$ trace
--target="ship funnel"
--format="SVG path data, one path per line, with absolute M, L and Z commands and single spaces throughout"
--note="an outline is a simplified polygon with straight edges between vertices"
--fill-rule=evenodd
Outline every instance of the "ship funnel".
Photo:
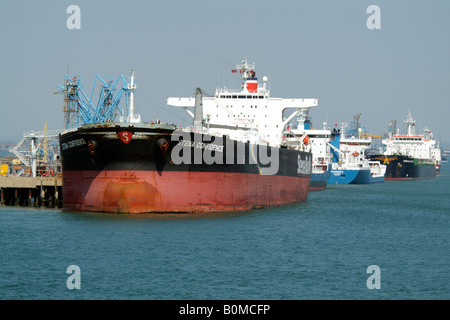
M 330 149 L 332 157 L 332 162 L 335 163 L 339 162 L 340 157 L 339 159 L 340 140 L 341 134 L 340 130 L 336 130 L 336 127 L 332 132 L 332 138 L 330 142 L 328 143 L 331 145 L 331 149 Z

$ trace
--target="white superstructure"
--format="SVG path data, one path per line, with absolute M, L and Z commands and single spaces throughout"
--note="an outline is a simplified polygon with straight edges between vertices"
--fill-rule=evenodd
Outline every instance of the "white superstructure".
M 382 140 L 383 148 L 383 155 L 401 155 L 424 160 L 431 161 L 440 163 L 441 155 L 439 146 L 436 146 L 436 141 L 433 137 L 432 133 L 429 129 L 425 129 L 425 133 L 421 135 L 416 134 L 415 121 L 409 111 L 405 122 L 407 125 L 407 132 L 404 136 L 400 134 L 396 128 L 394 133 L 392 131 L 387 139 Z
M 365 168 L 369 168 L 368 160 L 365 159 L 365 151 L 370 148 L 371 142 L 371 137 L 364 138 L 359 135 L 357 136 L 349 136 L 346 134 L 345 125 L 347 124 L 342 124 L 341 131 L 340 143 L 339 148 L 339 162 L 333 164 L 333 169 L 346 169 Z
M 298 123 L 296 128 L 288 127 L 283 136 L 283 144 L 289 145 L 297 143 L 304 140 L 307 141 L 306 146 L 307 148 L 309 146 L 310 151 L 312 154 L 312 173 L 322 173 L 328 170 L 328 167 L 331 163 L 331 156 L 329 143 L 331 139 L 331 130 L 326 128 L 326 122 L 323 129 L 318 129 L 312 128 L 307 115 L 308 110 L 304 109 L 298 116 Z
M 226 135 L 235 140 L 260 144 L 268 144 L 272 146 L 280 146 L 287 124 L 304 109 L 310 108 L 318 105 L 318 99 L 307 99 L 301 98 L 293 99 L 271 98 L 267 83 L 267 77 L 263 77 L 263 83 L 259 84 L 255 74 L 255 64 L 248 64 L 247 58 L 231 72 L 240 74 L 242 78 L 242 85 L 240 90 L 230 90 L 226 88 L 217 89 L 213 97 L 201 96 L 201 105 L 195 105 L 196 97 L 168 97 L 167 105 L 183 108 L 194 118 L 194 129 L 213 135 Z M 288 117 L 284 114 L 289 108 L 293 111 Z M 195 108 L 194 113 L 187 108 Z
M 341 134 L 339 148 L 338 150 L 330 144 L 330 146 L 336 150 L 339 154 L 339 161 L 332 163 L 332 170 L 370 170 L 372 178 L 380 177 L 384 177 L 386 170 L 386 165 L 382 164 L 378 161 L 373 161 L 366 159 L 365 152 L 370 148 L 372 140 L 370 137 L 362 137 L 362 131 L 359 127 L 357 136 L 353 135 L 347 135 L 345 128 L 346 124 L 344 123 L 341 128 Z

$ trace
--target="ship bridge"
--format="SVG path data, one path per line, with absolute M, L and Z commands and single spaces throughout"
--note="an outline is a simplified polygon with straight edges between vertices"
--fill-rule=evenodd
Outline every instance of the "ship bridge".
M 242 82 L 240 90 L 230 90 L 226 88 L 216 89 L 215 96 L 205 96 L 198 94 L 194 97 L 168 97 L 167 105 L 183 108 L 194 118 L 194 128 L 206 130 L 209 134 L 220 135 L 227 135 L 231 138 L 243 141 L 250 141 L 256 143 L 268 143 L 274 146 L 280 146 L 282 134 L 287 124 L 303 110 L 318 106 L 318 99 L 312 98 L 303 98 L 287 99 L 270 97 L 270 92 L 267 87 L 267 77 L 263 77 L 263 84 L 259 86 L 253 64 L 249 65 L 246 59 L 231 72 L 241 74 Z M 284 117 L 285 112 L 289 109 L 293 111 L 289 116 Z M 188 108 L 195 108 L 194 113 Z
M 384 155 L 402 155 L 420 159 L 440 159 L 440 152 L 437 152 L 436 141 L 429 129 L 425 129 L 425 134 L 422 135 L 416 134 L 415 122 L 410 111 L 409 110 L 405 122 L 407 126 L 406 134 L 400 134 L 396 128 L 395 132 L 391 133 L 388 139 L 384 139 L 382 143 L 384 146 Z

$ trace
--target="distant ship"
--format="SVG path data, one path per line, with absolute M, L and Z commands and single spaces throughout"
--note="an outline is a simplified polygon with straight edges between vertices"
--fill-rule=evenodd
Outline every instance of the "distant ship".
M 448 151 L 444 152 L 446 151 L 442 152 L 442 149 L 441 151 L 441 163 L 443 162 L 447 162 L 447 154 L 450 154 L 450 152 Z
M 352 135 L 347 135 L 344 126 L 340 129 L 334 129 L 332 133 L 333 137 L 330 143 L 332 148 L 333 161 L 330 175 L 328 181 L 329 184 L 369 184 L 379 182 L 383 182 L 386 170 L 386 166 L 375 160 L 368 160 L 365 156 L 365 151 L 370 148 L 371 142 L 371 138 Z
M 312 156 L 308 146 L 300 140 L 295 147 L 282 145 L 282 135 L 287 123 L 303 109 L 317 106 L 317 99 L 290 99 L 272 98 L 266 85 L 267 77 L 263 77 L 263 84 L 259 86 L 254 67 L 245 60 L 231 72 L 241 74 L 242 84 L 240 90 L 217 89 L 214 95 L 204 96 L 201 88 L 196 88 L 195 97 L 168 97 L 167 105 L 185 109 L 193 118 L 193 126 L 185 129 L 175 125 L 158 123 L 143 123 L 134 112 L 133 92 L 135 88 L 133 72 L 126 94 L 131 107 L 118 121 L 112 118 L 107 121 L 83 124 L 79 127 L 60 135 L 63 176 L 63 206 L 64 210 L 122 213 L 130 214 L 155 212 L 159 213 L 174 212 L 192 213 L 199 212 L 223 212 L 256 209 L 307 201 L 311 175 Z M 66 87 L 62 89 L 66 99 L 76 100 L 73 83 L 68 79 Z M 283 119 L 283 112 L 289 109 L 294 112 L 287 119 Z M 107 95 L 105 101 L 116 101 Z
M 329 143 L 331 139 L 331 130 L 325 128 L 323 129 L 316 129 L 311 127 L 311 122 L 308 116 L 308 110 L 304 109 L 302 113 L 299 114 L 297 127 L 288 127 L 284 134 L 284 139 L 283 143 L 287 145 L 292 145 L 297 143 L 301 140 L 305 142 L 310 148 L 312 155 L 312 166 L 311 179 L 309 189 L 311 191 L 326 190 L 328 180 L 330 175 L 331 165 L 331 155 Z
M 434 178 L 440 169 L 441 157 L 440 148 L 436 146 L 436 143 L 430 130 L 426 129 L 423 135 L 416 134 L 415 125 L 415 121 L 412 116 L 411 112 L 408 112 L 405 122 L 407 126 L 407 130 L 406 134 L 400 134 L 395 119 L 390 125 L 391 128 L 387 138 L 382 141 L 383 148 L 382 152 L 370 156 L 370 160 L 376 160 L 380 161 L 387 166 L 385 180 L 400 180 L 421 179 Z

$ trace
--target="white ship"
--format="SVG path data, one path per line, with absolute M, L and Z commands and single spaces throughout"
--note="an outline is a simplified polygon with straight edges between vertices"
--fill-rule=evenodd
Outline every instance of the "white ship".
M 441 161 L 441 154 L 440 149 L 437 145 L 432 133 L 429 129 L 425 129 L 423 134 L 416 134 L 415 121 L 412 116 L 411 112 L 408 112 L 405 122 L 407 126 L 406 134 L 400 134 L 395 119 L 389 126 L 391 128 L 387 138 L 382 140 L 382 150 L 380 154 L 371 156 L 371 160 L 380 160 L 387 165 L 386 179 L 393 180 L 414 179 L 433 178 L 436 174 L 436 170 L 439 170 Z
M 288 127 L 284 134 L 284 141 L 283 143 L 289 146 L 298 143 L 298 141 L 305 141 L 306 145 L 309 146 L 312 154 L 312 169 L 310 187 L 310 191 L 316 191 L 325 189 L 329 178 L 331 167 L 331 155 L 329 143 L 331 139 L 331 130 L 326 128 L 326 123 L 323 124 L 323 129 L 316 129 L 312 127 L 308 115 L 308 110 L 305 110 L 298 115 L 297 123 L 297 127 Z

